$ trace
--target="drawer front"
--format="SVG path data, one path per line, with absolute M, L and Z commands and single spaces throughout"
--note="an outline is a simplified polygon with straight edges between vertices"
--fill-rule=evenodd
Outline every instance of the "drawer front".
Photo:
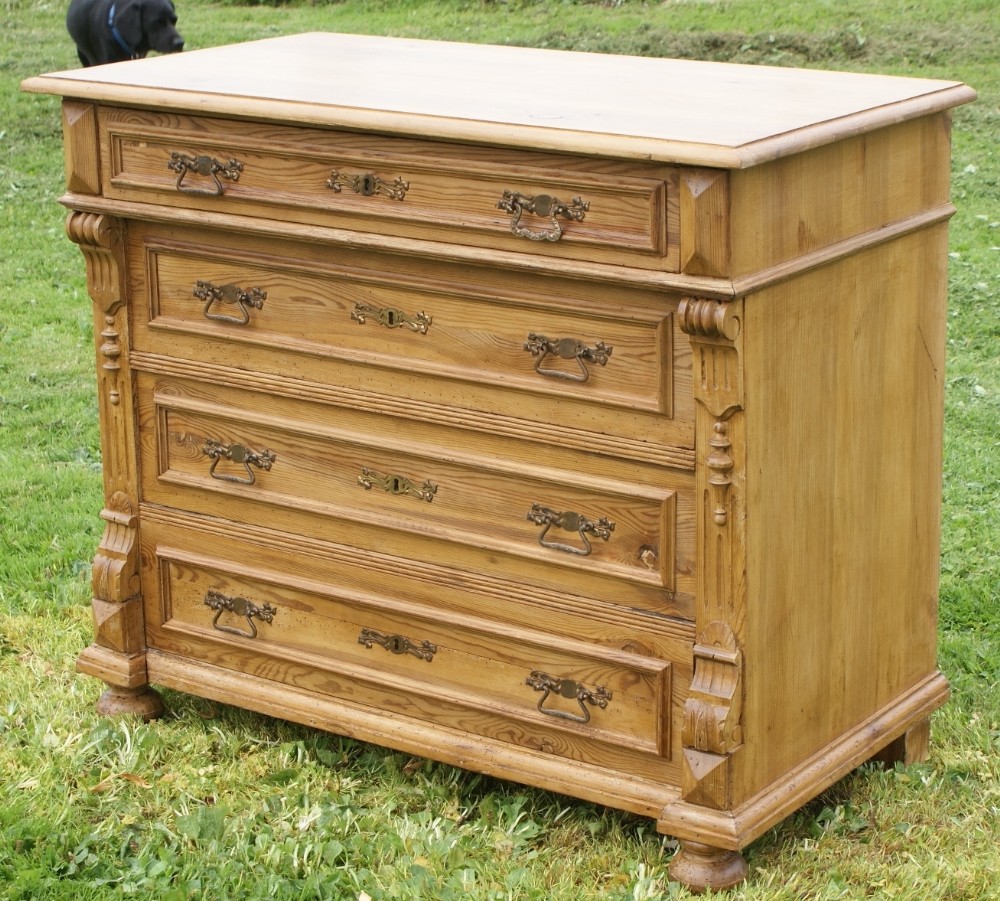
M 672 703 L 671 662 L 379 597 L 353 594 L 327 582 L 312 581 L 292 566 L 278 570 L 190 549 L 190 538 L 171 543 L 171 534 L 154 529 L 144 540 L 147 637 L 151 647 L 202 659 L 279 682 L 297 680 L 304 667 L 325 691 L 363 704 L 385 690 L 398 699 L 385 707 L 423 718 L 472 716 L 515 721 L 541 747 L 549 736 L 566 733 L 571 738 L 547 740 L 554 750 L 567 741 L 578 756 L 588 757 L 583 740 L 600 742 L 659 757 L 669 756 Z
M 679 295 L 497 269 L 423 260 L 380 252 L 233 235 L 216 230 L 128 224 L 129 289 L 139 301 L 132 306 L 132 345 L 135 351 L 201 362 L 203 371 L 225 365 L 272 376 L 270 390 L 305 396 L 312 390 L 329 398 L 339 391 L 348 406 L 404 414 L 480 432 L 693 469 L 693 411 L 690 345 L 676 318 Z
M 384 266 L 361 272 L 347 265 L 317 271 L 315 265 L 278 258 L 266 259 L 226 246 L 215 249 L 146 244 L 153 329 L 210 335 L 254 346 L 283 346 L 314 356 L 372 363 L 397 371 L 418 372 L 555 397 L 671 415 L 672 307 L 631 317 L 603 315 L 574 305 L 572 296 L 562 299 L 562 309 L 544 305 L 545 298 L 505 297 L 502 272 L 476 287 L 398 272 Z
M 679 260 L 677 170 L 665 166 L 454 145 L 133 110 L 102 108 L 99 115 L 108 197 L 191 209 L 253 216 L 519 252 L 676 271 Z
M 578 573 L 608 576 L 671 591 L 676 587 L 677 494 L 690 491 L 690 475 L 664 476 L 656 486 L 638 485 L 505 460 L 480 449 L 459 447 L 445 430 L 434 443 L 415 443 L 386 433 L 353 431 L 316 409 L 314 416 L 285 416 L 281 404 L 263 394 L 238 405 L 213 386 L 155 380 L 141 377 L 139 406 L 144 499 L 185 508 L 184 491 L 214 492 L 231 498 L 410 533 L 533 560 Z

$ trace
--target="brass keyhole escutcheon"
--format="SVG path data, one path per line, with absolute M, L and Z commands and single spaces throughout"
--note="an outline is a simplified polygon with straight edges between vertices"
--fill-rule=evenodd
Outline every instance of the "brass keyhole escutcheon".
M 437 650 L 437 646 L 428 640 L 415 640 L 399 634 L 386 634 L 371 628 L 363 627 L 358 638 L 358 643 L 370 649 L 376 644 L 393 654 L 398 655 L 409 654 L 427 662 L 431 662 Z
M 351 191 L 362 196 L 369 197 L 380 195 L 396 201 L 403 201 L 410 184 L 398 176 L 391 184 L 375 173 L 348 173 L 335 168 L 326 182 L 327 187 L 339 194 L 345 186 Z
M 426 479 L 421 485 L 399 474 L 381 474 L 364 466 L 358 480 L 359 484 L 367 490 L 377 487 L 394 496 L 410 496 L 419 498 L 428 502 L 432 502 L 438 489 L 437 485 Z
M 351 313 L 351 319 L 364 324 L 370 316 L 381 326 L 393 329 L 404 327 L 421 334 L 426 334 L 432 322 L 432 318 L 422 311 L 412 315 L 395 308 L 381 308 L 368 304 L 356 302 Z

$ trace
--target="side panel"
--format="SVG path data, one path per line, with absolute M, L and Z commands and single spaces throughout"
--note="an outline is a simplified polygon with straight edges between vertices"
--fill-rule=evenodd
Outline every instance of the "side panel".
M 749 599 L 746 652 L 745 747 L 738 764 L 745 800 L 935 672 L 942 429 L 947 229 L 942 224 L 865 252 L 748 297 L 745 307 L 748 544 L 747 569 Z M 872 735 L 873 752 L 894 736 Z
M 946 112 L 872 132 L 733 174 L 732 199 L 732 222 L 737 230 L 733 237 L 732 276 L 738 278 L 773 267 L 949 204 L 950 113 Z

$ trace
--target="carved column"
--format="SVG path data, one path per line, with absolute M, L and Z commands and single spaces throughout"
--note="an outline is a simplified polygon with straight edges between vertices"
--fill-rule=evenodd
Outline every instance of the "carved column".
M 722 810 L 732 807 L 731 756 L 742 742 L 743 657 L 742 650 L 745 597 L 745 557 L 743 536 L 745 471 L 744 452 L 742 340 L 742 302 L 690 299 L 681 302 L 678 314 L 681 329 L 690 336 L 693 359 L 693 385 L 696 401 L 697 495 L 697 629 L 694 650 L 694 672 L 682 722 L 683 764 L 682 795 L 685 801 Z
M 67 218 L 66 229 L 68 237 L 80 246 L 86 263 L 88 291 L 93 302 L 98 371 L 97 380 L 104 479 L 105 507 L 101 514 L 106 527 L 93 564 L 94 643 L 81 654 L 76 668 L 105 681 L 110 687 L 97 704 L 101 713 L 134 712 L 148 719 L 162 713 L 162 701 L 148 687 L 142 602 L 140 592 L 135 424 L 128 356 L 128 318 L 125 303 L 122 229 L 119 221 L 102 215 L 73 211 Z
M 681 801 L 664 810 L 663 823 L 683 822 L 686 812 L 701 809 L 718 814 L 709 818 L 719 829 L 685 829 L 680 848 L 670 864 L 671 876 L 693 888 L 724 889 L 745 880 L 748 871 L 736 836 L 727 829 L 734 803 L 733 760 L 743 741 L 745 577 L 745 443 L 741 300 L 723 301 L 688 298 L 679 305 L 678 318 L 682 330 L 690 337 L 696 405 L 696 446 L 697 596 L 693 675 L 682 718 Z

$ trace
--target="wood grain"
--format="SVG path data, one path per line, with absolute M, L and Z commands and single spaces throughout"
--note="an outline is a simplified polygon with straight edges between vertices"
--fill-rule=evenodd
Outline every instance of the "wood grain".
M 546 256 L 677 270 L 677 173 L 669 166 L 609 161 L 583 163 L 576 157 L 452 147 L 385 137 L 373 139 L 314 129 L 280 129 L 270 125 L 102 108 L 99 113 L 100 139 L 108 182 L 106 196 L 115 199 L 347 227 L 353 230 L 418 237 Z M 513 215 L 497 207 L 508 190 L 532 198 L 544 194 L 568 204 L 578 198 L 588 207 L 579 221 L 558 216 L 558 240 L 535 240 L 512 234 Z M 174 153 L 241 164 L 236 179 L 174 172 L 168 166 Z M 334 191 L 328 183 L 335 173 L 354 177 L 367 175 L 400 188 L 398 196 L 364 195 L 345 186 Z M 537 236 L 555 233 L 549 216 L 525 213 L 519 224 Z
M 62 122 L 64 142 L 64 158 L 67 189 L 87 194 L 100 194 L 101 188 L 99 146 L 96 140 L 97 120 L 97 107 L 93 104 L 68 101 L 62 105 Z
M 759 529 L 748 532 L 748 589 L 753 597 L 768 598 L 750 622 L 747 643 L 755 686 L 747 695 L 748 717 L 769 738 L 744 750 L 746 788 L 786 771 L 796 760 L 817 750 L 858 719 L 889 703 L 891 696 L 935 672 L 938 524 L 941 477 L 941 415 L 944 372 L 944 287 L 947 233 L 941 226 L 850 258 L 748 301 L 747 349 L 747 403 L 748 501 L 757 514 Z M 810 302 L 813 297 L 838 297 L 836 305 Z M 794 704 L 775 704 L 791 690 Z M 781 475 L 791 467 L 798 473 L 793 481 Z M 794 517 L 794 532 L 780 527 Z
M 689 487 L 691 477 L 679 473 L 672 490 L 662 481 L 654 488 L 507 461 L 446 444 L 447 433 L 439 433 L 437 442 L 416 445 L 412 440 L 396 441 L 387 435 L 371 436 L 322 422 L 321 414 L 306 407 L 302 419 L 292 419 L 266 407 L 267 396 L 256 396 L 227 409 L 219 393 L 192 384 L 160 383 L 152 394 L 144 378 L 140 381 L 139 410 L 145 500 L 186 508 L 193 502 L 183 498 L 190 490 L 225 495 L 231 504 L 248 508 L 242 518 L 261 519 L 281 515 L 292 519 L 299 512 L 398 530 L 530 559 L 561 569 L 569 584 L 597 573 L 672 590 L 676 587 L 674 537 L 684 527 L 677 524 L 677 494 Z M 616 525 L 607 540 L 590 539 L 591 554 L 584 556 L 539 545 L 541 529 L 527 518 L 534 503 L 558 512 L 571 511 L 595 521 L 606 517 Z M 214 469 L 204 450 L 207 440 L 273 453 L 275 462 L 268 471 L 221 459 Z M 429 481 L 436 489 L 429 499 L 365 488 L 360 481 L 365 470 L 406 478 L 419 487 Z M 583 551 L 586 544 L 582 537 L 557 528 L 548 539 Z
M 325 124 L 335 127 L 487 144 L 577 151 L 583 143 L 596 156 L 662 160 L 729 168 L 752 165 L 973 100 L 975 93 L 960 83 L 846 73 L 775 68 L 387 38 L 313 33 L 188 53 L 182 57 L 157 57 L 109 70 L 74 70 L 26 80 L 23 89 L 112 102 L 211 112 L 228 116 Z
M 673 875 L 695 889 L 730 886 L 747 874 L 740 850 L 866 759 L 908 762 L 928 754 L 929 718 L 949 691 L 935 664 L 951 108 L 975 97 L 969 87 L 950 82 L 313 33 L 29 79 L 24 89 L 63 93 L 69 237 L 82 247 L 94 312 L 107 526 L 95 562 L 95 639 L 77 665 L 112 686 L 97 709 L 155 717 L 163 708 L 149 681 L 643 814 L 683 842 Z M 589 200 L 590 208 L 546 241 L 547 217 L 524 213 L 537 241 L 512 234 L 512 215 L 496 206 L 504 190 Z M 210 197 L 211 173 L 178 174 L 166 166 L 173 150 L 243 163 Z M 226 322 L 200 282 L 261 300 Z M 576 344 L 608 354 L 581 369 Z M 565 343 L 543 359 L 534 334 Z M 266 467 L 243 462 L 246 450 L 270 453 Z M 368 176 L 360 194 L 343 180 L 353 173 Z M 581 516 L 607 530 L 579 532 Z

